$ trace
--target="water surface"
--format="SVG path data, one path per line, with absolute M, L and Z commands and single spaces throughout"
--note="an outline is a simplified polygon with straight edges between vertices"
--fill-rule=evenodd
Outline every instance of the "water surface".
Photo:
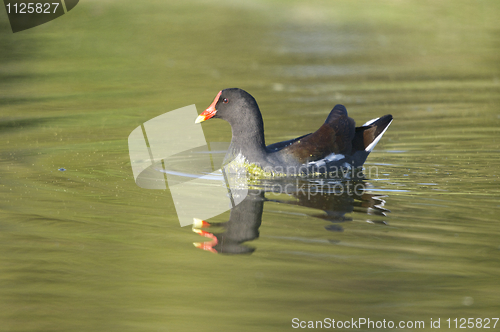
M 13 35 L 1 10 L 0 41 L 0 197 L 0 331 L 221 331 L 292 331 L 292 319 L 310 320 L 363 318 L 412 321 L 438 319 L 469 317 L 499 317 L 499 157 L 500 147 L 498 3 L 494 1 L 450 1 L 436 2 L 405 1 L 363 2 L 269 2 L 187 1 L 171 4 L 163 1 L 139 2 L 123 1 L 83 1 L 70 13 L 50 23 Z M 362 195 L 318 195 L 314 198 L 266 192 L 266 202 L 253 204 L 243 215 L 255 221 L 235 247 L 243 250 L 238 254 L 215 254 L 192 245 L 211 239 L 179 226 L 169 190 L 145 190 L 134 184 L 126 139 L 133 129 L 157 115 L 195 103 L 200 113 L 222 88 L 241 87 L 254 95 L 262 109 L 268 144 L 302 135 L 317 129 L 335 104 L 344 104 L 358 124 L 390 112 L 396 118 L 365 164 L 378 170 L 365 180 Z M 229 142 L 231 129 L 224 121 L 212 120 L 202 124 L 208 142 Z M 230 211 L 208 220 L 216 225 L 230 220 Z M 219 225 L 205 230 L 220 235 L 230 228 Z

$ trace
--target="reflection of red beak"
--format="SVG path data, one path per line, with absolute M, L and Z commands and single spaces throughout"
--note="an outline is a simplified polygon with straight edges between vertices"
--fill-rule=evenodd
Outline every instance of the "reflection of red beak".
M 199 123 L 209 119 L 213 117 L 216 113 L 217 111 L 215 108 L 215 106 L 218 101 L 222 91 L 219 91 L 219 92 L 210 106 L 203 112 L 199 115 L 195 121 L 195 123 Z
M 212 239 L 212 241 L 206 242 L 194 242 L 193 245 L 197 248 L 215 253 L 218 253 L 216 249 L 212 248 L 218 244 L 218 240 L 217 240 L 216 236 L 211 233 L 201 230 L 193 228 L 193 232 L 194 232 L 202 236 L 207 237 Z

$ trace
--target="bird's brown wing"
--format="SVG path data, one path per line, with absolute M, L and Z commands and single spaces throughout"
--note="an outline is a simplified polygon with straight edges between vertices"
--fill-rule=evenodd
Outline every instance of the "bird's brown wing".
M 345 107 L 341 105 L 337 105 L 331 112 L 323 125 L 315 132 L 297 139 L 287 146 L 281 149 L 279 153 L 291 155 L 299 162 L 303 164 L 308 162 L 320 160 L 331 154 L 335 154 L 350 155 L 352 148 L 352 143 L 355 133 L 355 124 L 354 120 L 348 117 Z

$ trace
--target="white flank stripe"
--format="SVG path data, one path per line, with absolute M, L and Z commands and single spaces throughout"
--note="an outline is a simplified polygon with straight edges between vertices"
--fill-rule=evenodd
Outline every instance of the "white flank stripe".
M 310 162 L 309 161 L 308 165 L 319 167 L 324 166 L 328 163 L 335 161 L 338 161 L 343 159 L 346 157 L 342 154 L 338 154 L 332 153 L 330 154 L 324 158 L 316 161 Z
M 341 160 L 342 159 L 346 157 L 342 154 L 337 154 L 333 153 L 325 157 L 325 158 L 328 162 Z

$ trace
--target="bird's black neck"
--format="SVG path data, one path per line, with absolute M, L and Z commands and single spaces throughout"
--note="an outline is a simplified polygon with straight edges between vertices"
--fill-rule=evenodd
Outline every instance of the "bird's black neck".
M 232 138 L 229 153 L 233 158 L 241 154 L 250 162 L 255 162 L 264 157 L 266 153 L 266 149 L 262 117 L 259 111 L 258 116 L 248 117 L 244 121 L 240 121 L 231 124 L 232 132 Z

